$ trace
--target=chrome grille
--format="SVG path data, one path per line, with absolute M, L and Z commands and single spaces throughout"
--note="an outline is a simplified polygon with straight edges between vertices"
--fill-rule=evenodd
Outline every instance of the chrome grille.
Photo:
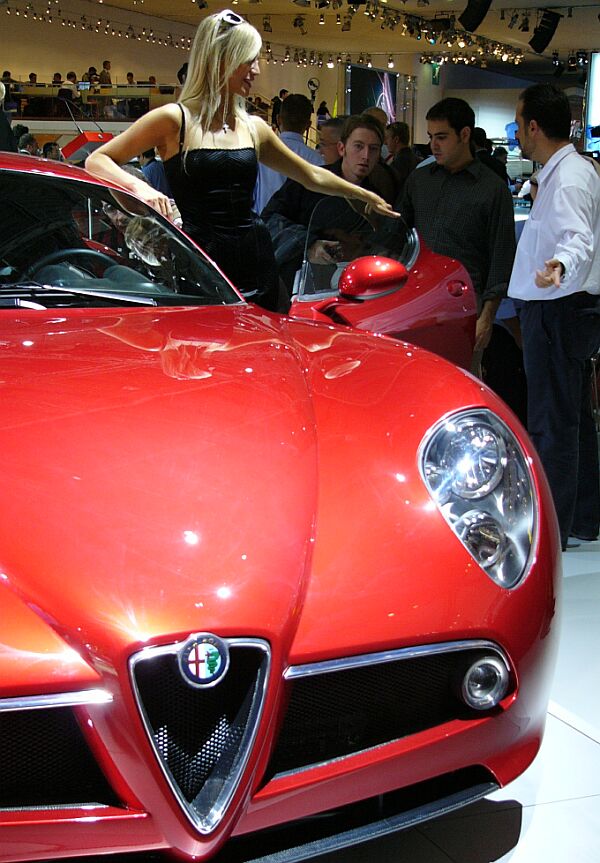
M 260 717 L 268 673 L 270 654 L 267 643 L 257 640 L 228 639 L 230 666 L 227 674 L 216 686 L 204 689 L 195 688 L 187 684 L 179 671 L 177 655 L 184 642 L 164 648 L 151 648 L 135 655 L 131 661 L 133 681 L 141 712 L 153 747 L 165 775 L 183 808 L 200 832 L 208 833 L 218 824 L 235 790 L 250 751 Z

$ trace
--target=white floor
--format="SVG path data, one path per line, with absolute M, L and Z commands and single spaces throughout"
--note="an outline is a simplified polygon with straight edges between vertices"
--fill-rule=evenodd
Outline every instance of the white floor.
M 350 850 L 320 857 L 315 863 L 423 863 L 490 863 L 494 861 L 517 863 L 600 863 L 600 546 L 599 542 L 583 544 L 563 554 L 563 577 L 564 581 L 562 634 L 544 741 L 539 754 L 530 768 L 515 782 L 481 802 L 412 830 Z

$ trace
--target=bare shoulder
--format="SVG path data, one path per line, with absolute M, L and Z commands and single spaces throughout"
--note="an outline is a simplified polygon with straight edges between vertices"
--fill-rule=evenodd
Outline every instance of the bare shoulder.
M 275 137 L 270 126 L 266 122 L 265 120 L 255 114 L 251 115 L 248 115 L 248 125 L 254 138 L 260 146 L 269 141 L 271 137 Z

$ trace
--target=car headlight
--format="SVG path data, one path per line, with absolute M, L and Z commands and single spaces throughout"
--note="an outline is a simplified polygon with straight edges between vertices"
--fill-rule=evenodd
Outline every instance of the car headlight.
M 501 420 L 488 410 L 481 409 L 462 412 L 444 420 L 428 432 L 421 447 L 421 470 L 426 486 L 447 522 L 476 561 L 494 582 L 505 588 L 515 587 L 525 574 L 533 543 L 536 514 L 532 482 L 525 454 L 513 434 Z

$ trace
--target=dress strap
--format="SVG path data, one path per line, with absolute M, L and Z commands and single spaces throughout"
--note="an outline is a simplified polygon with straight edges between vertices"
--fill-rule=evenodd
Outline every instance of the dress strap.
M 181 154 L 185 137 L 185 126 L 186 128 L 185 112 L 183 107 L 180 102 L 178 105 L 181 111 L 182 117 L 180 129 L 179 140 L 179 153 Z

